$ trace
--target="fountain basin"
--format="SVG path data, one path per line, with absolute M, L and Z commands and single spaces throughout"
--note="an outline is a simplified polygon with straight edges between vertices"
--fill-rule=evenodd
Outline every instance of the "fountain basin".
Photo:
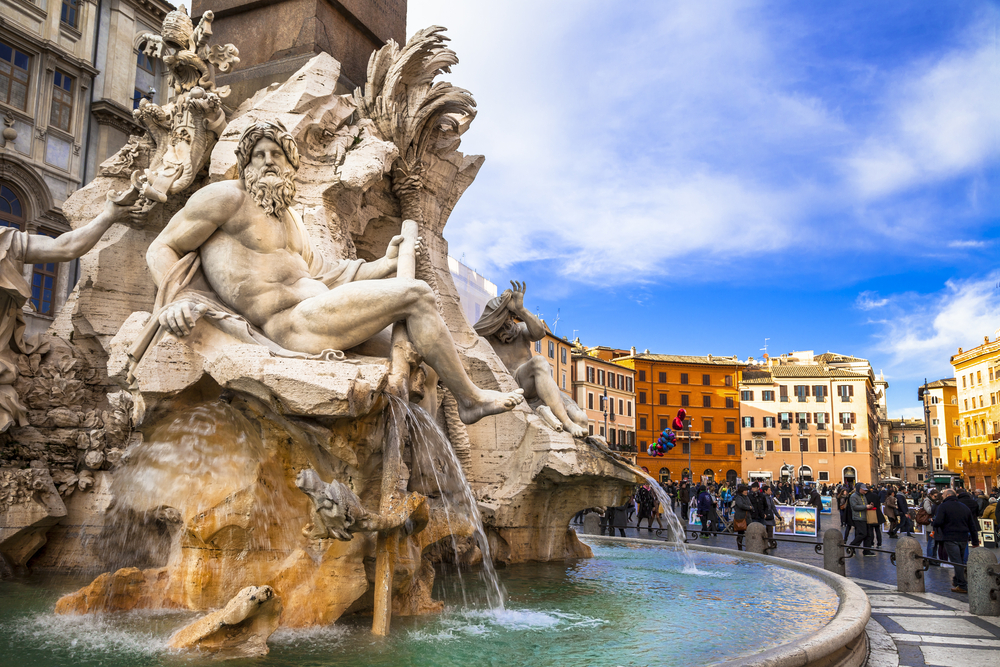
M 269 640 L 271 655 L 254 660 L 255 665 L 472 665 L 690 665 L 824 665 L 844 667 L 863 664 L 868 652 L 864 628 L 871 610 L 864 592 L 850 581 L 807 565 L 696 545 L 690 547 L 699 573 L 685 572 L 684 561 L 674 547 L 649 540 L 585 537 L 596 557 L 564 563 L 534 563 L 514 565 L 499 571 L 509 599 L 505 610 L 493 610 L 473 603 L 463 610 L 463 601 L 482 598 L 482 586 L 476 574 L 465 571 L 462 576 L 442 571 L 435 584 L 434 598 L 446 600 L 446 611 L 440 615 L 394 618 L 389 638 L 370 635 L 370 616 L 347 616 L 330 626 L 303 629 L 279 629 Z M 171 651 L 166 645 L 171 633 L 198 615 L 187 611 L 147 611 L 58 617 L 51 612 L 55 597 L 79 583 L 58 580 L 51 582 L 0 582 L 0 645 L 8 655 L 19 655 L 18 666 L 103 664 L 108 665 L 211 664 L 211 657 Z

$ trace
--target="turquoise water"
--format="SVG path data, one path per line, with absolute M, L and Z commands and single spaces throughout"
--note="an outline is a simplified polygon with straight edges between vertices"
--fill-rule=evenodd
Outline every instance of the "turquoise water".
M 595 558 L 568 563 L 524 564 L 498 571 L 509 598 L 506 611 L 448 609 L 443 615 L 394 619 L 390 638 L 370 636 L 370 618 L 343 619 L 333 626 L 306 630 L 278 630 L 269 641 L 271 653 L 263 658 L 217 663 L 235 667 L 244 665 L 291 666 L 457 666 L 586 665 L 630 666 L 649 665 L 700 666 L 726 658 L 749 654 L 811 634 L 834 616 L 839 602 L 833 589 L 808 576 L 773 566 L 710 553 L 694 552 L 698 574 L 685 573 L 680 556 L 669 547 L 594 543 Z M 58 596 L 81 585 L 80 580 L 33 579 L 0 583 L 0 665 L 87 667 L 91 666 L 206 665 L 215 662 L 202 654 L 169 652 L 165 643 L 174 630 L 198 615 L 187 612 L 136 612 L 75 617 L 55 616 L 51 611 Z M 435 597 L 460 601 L 454 578 L 442 573 L 435 585 Z M 465 585 L 476 585 L 476 577 L 464 576 Z

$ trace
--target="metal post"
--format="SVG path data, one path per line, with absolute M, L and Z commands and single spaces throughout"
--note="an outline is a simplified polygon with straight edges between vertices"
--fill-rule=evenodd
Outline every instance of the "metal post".
M 925 419 L 925 427 L 927 443 L 928 459 L 928 479 L 933 481 L 933 455 L 931 431 L 930 406 L 930 400 L 927 391 L 927 380 L 925 376 L 925 382 L 923 388 L 923 395 Z

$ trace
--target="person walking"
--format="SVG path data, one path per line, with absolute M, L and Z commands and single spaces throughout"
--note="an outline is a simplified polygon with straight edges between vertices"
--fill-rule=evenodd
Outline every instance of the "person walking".
M 868 510 L 867 517 L 867 527 L 868 533 L 867 546 L 871 547 L 877 541 L 876 548 L 882 548 L 882 537 L 881 526 L 885 519 L 881 509 L 878 492 L 873 488 L 869 488 L 865 495 L 870 510 L 874 508 L 874 513 Z M 872 518 L 875 520 L 873 524 Z
M 841 524 L 844 528 L 844 541 L 846 542 L 853 525 L 849 504 L 849 494 L 846 488 L 841 488 L 837 494 L 837 504 L 840 515 Z
M 702 525 L 701 537 L 708 537 L 707 531 L 713 531 L 714 501 L 711 494 L 705 486 L 699 486 L 699 492 L 697 498 L 697 510 Z
M 767 486 L 764 490 L 762 498 L 763 502 L 763 524 L 765 525 L 768 540 L 773 540 L 774 532 L 774 528 L 776 524 L 776 512 L 777 514 L 775 499 L 771 487 Z M 778 543 L 774 543 L 775 548 Z
M 737 488 L 737 493 L 734 500 L 734 512 L 733 529 L 737 535 L 737 547 L 742 552 L 744 535 L 746 529 L 751 520 L 751 516 L 754 509 L 749 497 L 749 488 L 744 484 L 740 484 Z
M 641 524 L 644 519 L 647 520 L 647 530 L 652 531 L 653 512 L 656 504 L 656 498 L 648 484 L 644 484 L 636 491 L 635 498 L 638 508 L 638 512 L 637 531 L 641 529 Z
M 895 489 L 891 484 L 887 490 L 884 506 L 884 514 L 889 523 L 888 537 L 892 538 L 896 538 L 899 525 L 896 500 Z
M 855 532 L 855 537 L 851 544 L 852 548 L 864 545 L 863 556 L 876 555 L 866 548 L 871 544 L 868 533 L 867 524 L 867 512 L 869 505 L 865 495 L 868 486 L 863 483 L 859 483 L 855 485 L 855 490 L 849 497 L 849 505 L 851 513 L 851 518 Z
M 899 528 L 899 532 L 905 532 L 908 536 L 912 536 L 912 520 L 909 515 L 909 507 L 906 495 L 901 490 L 896 493 L 896 498 L 897 512 L 900 524 Z
M 952 591 L 958 593 L 967 593 L 966 567 L 965 569 L 966 558 L 965 553 L 970 541 L 978 548 L 979 542 L 977 521 L 969 507 L 961 502 L 953 489 L 946 489 L 942 494 L 942 501 L 935 514 L 932 524 L 939 540 L 943 542 L 949 560 L 954 566 L 954 574 Z
M 822 541 L 821 516 L 823 508 L 822 498 L 820 493 L 815 485 L 810 488 L 809 505 L 816 509 L 816 525 L 817 541 Z
M 930 520 L 930 525 L 927 525 L 927 542 L 926 553 L 927 557 L 937 559 L 939 558 L 936 536 L 936 532 L 933 525 L 933 518 L 942 500 L 940 492 L 935 489 L 931 489 L 922 501 L 921 509 L 924 511 Z M 931 565 L 938 565 L 935 562 Z
M 681 505 L 682 517 L 682 524 L 686 526 L 689 522 L 690 484 L 686 481 L 682 481 L 678 493 Z

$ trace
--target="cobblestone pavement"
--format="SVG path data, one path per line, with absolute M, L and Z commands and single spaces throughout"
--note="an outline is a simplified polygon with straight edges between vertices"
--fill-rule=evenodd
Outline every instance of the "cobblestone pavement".
M 997 667 L 1000 663 L 1000 618 L 980 617 L 969 614 L 967 596 L 951 592 L 953 570 L 949 567 L 931 566 L 925 573 L 925 594 L 896 593 L 896 571 L 887 554 L 864 557 L 859 553 L 846 561 L 846 575 L 868 593 L 872 608 L 872 618 L 867 629 L 872 646 L 869 667 Z M 815 542 L 800 538 L 795 542 L 781 542 L 771 554 L 823 568 L 823 556 L 815 552 Z M 735 536 L 726 534 L 691 540 L 697 543 L 725 548 L 735 548 Z M 656 539 L 655 530 L 636 529 L 634 519 L 626 530 L 626 537 Z M 839 527 L 839 517 L 823 515 L 821 528 Z M 882 550 L 891 551 L 895 549 L 896 540 L 883 535 Z M 922 535 L 915 535 L 922 544 L 927 543 Z

